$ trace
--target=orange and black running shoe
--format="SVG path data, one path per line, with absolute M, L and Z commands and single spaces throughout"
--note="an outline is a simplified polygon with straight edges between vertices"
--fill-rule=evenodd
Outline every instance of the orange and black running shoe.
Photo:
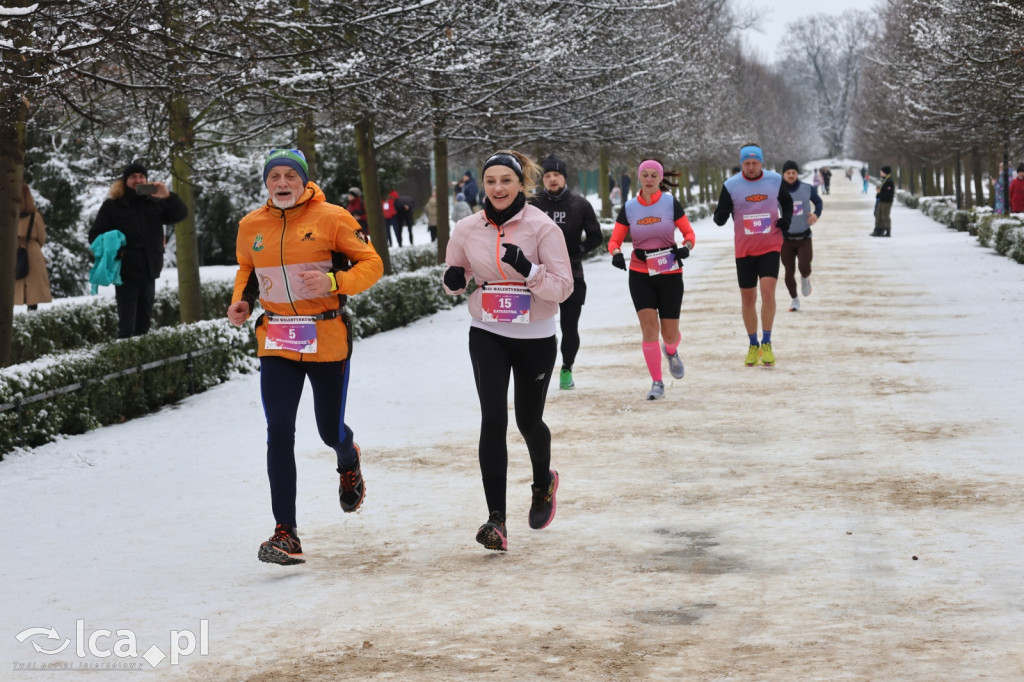
M 505 515 L 499 511 L 492 511 L 487 522 L 479 528 L 476 537 L 477 542 L 481 544 L 488 549 L 502 551 L 507 551 L 508 547 L 506 526 L 505 523 Z
M 365 487 L 364 480 L 361 474 L 361 451 L 358 445 L 354 445 L 356 453 L 356 461 L 350 468 L 338 468 L 337 470 L 340 475 L 339 492 L 339 499 L 342 510 L 347 513 L 354 512 L 360 507 L 365 496 Z
M 260 545 L 258 557 L 262 562 L 284 565 L 291 565 L 305 563 L 300 540 L 294 528 L 284 524 L 278 524 L 272 537 Z

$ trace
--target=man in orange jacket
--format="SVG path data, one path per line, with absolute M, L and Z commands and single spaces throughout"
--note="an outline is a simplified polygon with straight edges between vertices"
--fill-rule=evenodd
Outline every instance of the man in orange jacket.
M 383 274 L 382 260 L 360 231 L 360 224 L 343 208 L 327 203 L 321 189 L 308 180 L 308 166 L 301 150 L 273 150 L 264 164 L 263 178 L 270 197 L 266 203 L 240 220 L 235 252 L 239 265 L 228 320 L 241 326 L 253 312 L 257 298 L 264 312 L 255 322 L 261 373 L 261 392 L 267 423 L 267 463 L 276 528 L 274 535 L 259 548 L 260 561 L 285 565 L 303 563 L 301 544 L 295 529 L 296 468 L 294 450 L 295 418 L 306 376 L 312 389 L 316 422 L 321 439 L 337 453 L 340 504 L 344 512 L 355 512 L 364 500 L 365 486 L 361 473 L 359 446 L 355 444 L 352 430 L 344 422 L 352 334 L 347 314 L 341 310 L 347 296 L 369 289 Z

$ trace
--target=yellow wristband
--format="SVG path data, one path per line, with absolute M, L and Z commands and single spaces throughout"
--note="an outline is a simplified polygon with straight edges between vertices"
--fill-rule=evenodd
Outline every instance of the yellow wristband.
M 338 284 L 336 278 L 335 273 L 330 271 L 326 273 L 329 278 L 331 283 L 330 292 L 338 291 Z

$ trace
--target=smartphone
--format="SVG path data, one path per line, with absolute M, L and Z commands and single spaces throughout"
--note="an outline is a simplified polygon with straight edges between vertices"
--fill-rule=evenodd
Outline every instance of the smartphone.
M 154 184 L 137 184 L 135 188 L 136 193 L 140 195 L 150 195 L 154 194 L 157 190 L 157 186 Z

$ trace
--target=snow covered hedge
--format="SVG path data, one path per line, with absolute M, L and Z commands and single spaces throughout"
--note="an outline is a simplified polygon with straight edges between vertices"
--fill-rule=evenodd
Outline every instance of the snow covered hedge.
M 5 368 L 0 373 L 0 456 L 18 446 L 35 446 L 54 440 L 58 434 L 77 434 L 107 424 L 117 423 L 155 410 L 195 392 L 200 392 L 227 379 L 232 373 L 251 370 L 254 366 L 248 352 L 254 343 L 249 327 L 236 328 L 224 319 L 158 329 L 146 335 L 97 344 L 91 347 L 42 357 L 33 361 Z
M 897 190 L 897 199 L 909 207 L 919 209 L 934 220 L 959 231 L 966 231 L 977 237 L 980 245 L 993 248 L 1000 254 L 1012 258 L 1019 263 L 1024 264 L 1024 214 L 1013 214 L 1009 215 L 993 214 L 990 207 L 982 206 L 967 210 L 956 210 L 954 197 L 915 197 L 904 191 Z
M 45 355 L 76 349 L 116 339 L 117 333 L 117 319 L 116 303 L 111 299 L 96 299 L 74 305 L 61 305 L 35 311 L 16 313 L 13 322 L 12 349 L 12 363 L 16 364 L 30 361 Z M 233 284 L 228 280 L 202 283 L 202 304 L 206 319 L 222 319 L 231 299 Z M 156 328 L 180 325 L 180 307 L 176 288 L 157 291 L 153 307 L 152 328 Z

